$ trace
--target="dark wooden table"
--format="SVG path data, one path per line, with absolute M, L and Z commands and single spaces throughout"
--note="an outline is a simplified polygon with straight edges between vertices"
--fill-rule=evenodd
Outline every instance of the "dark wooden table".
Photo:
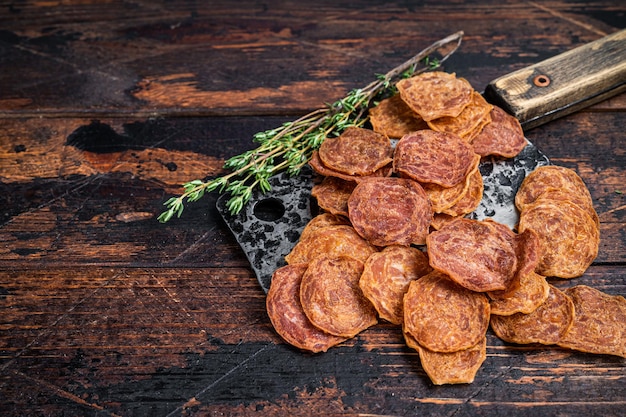
M 573 2 L 446 2 L 330 1 L 297 2 L 215 1 L 28 1 L 2 2 L 0 16 L 0 414 L 4 416 L 66 416 L 287 415 L 622 416 L 626 407 L 626 360 L 617 357 L 577 353 L 555 347 L 517 346 L 504 343 L 489 332 L 487 358 L 472 385 L 433 386 L 396 326 L 382 323 L 322 355 L 304 354 L 288 346 L 274 333 L 265 311 L 265 297 L 245 257 L 215 208 L 217 195 L 209 194 L 166 225 L 156 221 L 166 199 L 179 192 L 182 182 L 221 174 L 224 159 L 254 147 L 252 135 L 298 117 L 367 83 L 435 41 L 462 29 L 465 34 L 462 46 L 444 66 L 482 89 L 490 79 L 594 40 L 626 26 L 626 5 L 621 1 Z M 588 185 L 601 222 L 600 254 L 582 278 L 552 281 L 559 289 L 583 283 L 613 294 L 626 295 L 626 95 L 622 95 L 527 132 L 527 136 L 556 164 L 575 169 Z

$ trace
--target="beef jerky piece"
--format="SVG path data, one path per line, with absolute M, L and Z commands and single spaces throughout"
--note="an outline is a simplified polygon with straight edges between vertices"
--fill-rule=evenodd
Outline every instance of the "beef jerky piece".
M 420 250 L 412 247 L 398 246 L 388 246 L 381 251 L 373 254 L 365 262 L 364 271 L 360 279 L 359 285 L 364 294 L 376 308 L 380 318 L 394 324 L 401 324 L 403 319 L 403 298 L 411 281 L 418 279 L 431 271 L 427 256 Z
M 490 113 L 493 108 L 478 92 L 473 91 L 471 95 L 471 100 L 458 116 L 454 117 L 447 116 L 428 121 L 428 126 L 434 131 L 453 133 L 459 136 L 468 142 L 475 134 L 479 127 L 488 124 L 491 119 Z
M 446 187 L 451 187 L 462 182 L 468 176 L 475 164 L 475 154 L 471 146 L 465 142 L 458 136 L 450 133 L 438 132 L 430 130 L 422 130 L 407 134 L 400 139 L 396 146 L 393 163 L 394 171 L 422 183 L 434 183 Z
M 421 186 L 413 180 L 391 177 L 372 179 L 359 183 L 348 200 L 348 210 L 350 220 L 356 231 L 365 239 L 373 245 L 378 246 L 421 244 L 425 241 L 433 214 L 429 200 Z
M 591 264 L 598 254 L 600 237 L 598 228 L 595 222 L 584 209 L 577 205 L 568 201 L 539 200 L 525 207 L 521 213 L 518 228 L 520 232 L 527 230 L 533 230 L 539 236 L 540 257 L 536 272 L 547 277 L 573 278 L 582 275 Z
M 455 202 L 451 207 L 443 209 L 442 213 L 454 216 L 459 216 L 471 213 L 479 206 L 483 196 L 484 186 L 483 178 L 479 170 L 477 168 L 475 171 L 469 174 L 468 181 L 468 187 L 462 196 L 462 198 Z
M 521 212 L 527 206 L 535 202 L 540 196 L 548 191 L 560 190 L 563 195 L 568 196 L 575 202 L 585 208 L 589 206 L 593 207 L 591 196 L 588 189 L 580 176 L 573 170 L 565 167 L 554 165 L 540 166 L 532 172 L 528 174 L 520 186 L 515 197 L 515 205 Z
M 488 298 L 484 295 L 467 289 L 457 284 L 444 274 L 438 271 L 433 271 L 427 275 L 410 283 L 409 288 L 404 298 L 404 331 L 413 336 L 419 345 L 436 352 L 454 352 L 470 348 L 480 342 L 485 336 L 489 321 L 490 310 Z
M 307 223 L 300 236 L 300 240 L 306 239 L 306 236 L 313 231 L 319 228 L 330 226 L 344 225 L 351 226 L 349 221 L 346 217 L 334 215 L 330 213 L 321 213 L 314 217 Z
M 363 176 L 345 174 L 325 166 L 319 157 L 318 151 L 314 151 L 308 163 L 315 172 L 323 176 L 327 176 L 339 178 L 348 181 L 360 182 L 361 181 L 373 177 L 389 177 L 392 173 L 392 163 L 376 171 L 372 174 Z
M 370 244 L 357 233 L 352 226 L 346 225 L 336 225 L 318 228 L 315 228 L 301 237 L 289 254 L 285 255 L 285 260 L 288 264 L 309 263 L 316 257 L 324 254 L 334 256 L 349 255 L 363 262 L 373 253 L 377 251 L 377 248 Z
M 457 117 L 470 102 L 472 98 L 473 87 L 465 80 L 458 78 L 453 74 L 442 72 L 434 71 L 420 74 L 413 77 L 401 80 L 396 84 L 403 101 L 424 120 L 428 121 L 446 116 Z
M 319 207 L 324 210 L 333 214 L 338 215 L 348 216 L 348 209 L 347 205 L 348 199 L 356 185 L 355 182 L 343 180 L 335 177 L 325 177 L 322 182 L 313 186 L 311 191 L 311 195 L 316 198 Z
M 353 337 L 362 331 L 377 323 L 376 311 L 369 301 L 364 297 L 359 287 L 359 282 L 364 266 L 362 262 L 348 256 L 334 257 L 323 255 L 311 261 L 302 278 L 300 293 L 300 298 L 304 312 L 313 325 L 326 332 L 341 337 Z
M 545 302 L 530 314 L 518 313 L 509 316 L 491 315 L 491 327 L 497 336 L 507 342 L 521 344 L 539 343 L 549 345 L 558 343 L 572 326 L 574 319 L 574 304 L 562 291 L 551 285 L 549 295 Z
M 512 158 L 519 154 L 527 144 L 520 122 L 514 117 L 510 115 L 500 108 L 496 106 L 491 110 L 490 116 L 491 122 L 484 126 L 482 129 L 471 141 L 474 152 L 482 156 L 495 155 Z
M 399 93 L 389 98 L 383 100 L 376 106 L 369 110 L 369 119 L 374 131 L 382 134 L 390 138 L 399 139 L 407 133 L 428 128 L 426 122 L 419 117 L 413 110 L 411 110 L 401 98 Z
M 418 345 L 419 356 L 423 369 L 429 377 L 433 384 L 437 385 L 452 384 L 468 384 L 473 382 L 478 371 L 486 358 L 486 337 L 483 337 L 479 343 L 467 349 L 449 353 L 435 352 Z
M 307 268 L 306 264 L 284 266 L 276 270 L 272 277 L 271 285 L 266 298 L 266 306 L 268 315 L 277 333 L 288 343 L 298 348 L 316 353 L 326 351 L 331 347 L 343 342 L 347 338 L 331 335 L 313 326 L 304 313 L 300 300 L 300 286 L 303 275 Z
M 507 227 L 495 222 L 473 220 L 465 218 L 458 218 L 436 231 L 431 233 L 426 239 L 431 267 L 446 274 L 453 280 L 462 286 L 473 291 L 481 292 L 507 289 L 514 278 L 517 267 L 517 256 L 514 244 L 514 233 Z
M 368 129 L 355 127 L 349 127 L 339 137 L 333 138 L 326 138 L 322 143 L 318 151 L 319 157 L 325 166 L 344 174 L 361 176 L 370 175 L 389 164 L 392 160 L 393 150 L 391 143 L 387 137 Z
M 431 203 L 435 213 L 440 213 L 452 207 L 464 198 L 472 185 L 477 186 L 479 181 L 482 184 L 482 177 L 478 169 L 480 161 L 480 157 L 475 155 L 473 167 L 463 181 L 451 187 L 444 187 L 440 185 L 432 183 L 421 183 Z M 476 175 L 480 176 L 480 179 L 472 177 Z M 480 194 L 482 199 L 482 185 L 481 186 Z M 477 188 L 474 192 L 478 192 Z
M 549 285 L 544 276 L 531 272 L 521 277 L 520 284 L 516 290 L 511 292 L 507 291 L 488 292 L 488 296 L 490 297 L 491 313 L 502 316 L 508 316 L 517 313 L 529 314 L 536 310 L 538 307 L 544 303 L 549 295 Z
M 588 353 L 616 355 L 626 358 L 626 298 L 616 295 L 610 295 L 593 288 L 582 285 L 578 285 L 565 290 L 565 294 L 573 301 L 575 313 L 574 323 L 567 333 L 558 341 L 558 345 L 564 347 Z

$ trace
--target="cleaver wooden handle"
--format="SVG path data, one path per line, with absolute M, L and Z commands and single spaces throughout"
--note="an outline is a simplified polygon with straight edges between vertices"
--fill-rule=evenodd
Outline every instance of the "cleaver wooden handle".
M 604 100 L 626 90 L 626 28 L 597 40 L 525 68 L 496 79 L 489 83 L 484 94 L 487 100 L 501 107 L 519 120 L 525 131 L 532 128 Z

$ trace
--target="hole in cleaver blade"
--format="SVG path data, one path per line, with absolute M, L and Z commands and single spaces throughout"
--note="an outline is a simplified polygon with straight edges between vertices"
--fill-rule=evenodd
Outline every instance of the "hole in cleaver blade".
M 263 290 L 267 293 L 273 272 L 278 268 L 285 265 L 284 258 L 297 242 L 304 227 L 318 212 L 310 194 L 313 183 L 313 172 L 307 165 L 298 176 L 291 176 L 285 172 L 272 177 L 270 181 L 272 189 L 264 194 L 257 190 L 253 194 L 251 199 L 237 215 L 231 215 L 226 206 L 229 196 L 223 194 L 217 201 L 218 211 L 232 232 L 248 259 Z M 484 157 L 481 162 L 480 169 L 484 183 L 483 198 L 478 208 L 466 217 L 479 220 L 490 219 L 505 224 L 514 229 L 520 216 L 514 205 L 514 198 L 524 178 L 538 167 L 550 164 L 549 159 L 530 142 L 515 158 Z

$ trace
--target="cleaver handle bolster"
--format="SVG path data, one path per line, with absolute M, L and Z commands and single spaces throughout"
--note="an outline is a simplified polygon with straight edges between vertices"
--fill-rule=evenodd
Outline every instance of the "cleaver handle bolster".
M 516 71 L 496 79 L 489 83 L 484 94 L 487 100 L 501 107 L 519 120 L 523 128 L 527 130 L 604 100 L 626 90 L 626 28 L 597 40 L 525 68 Z

